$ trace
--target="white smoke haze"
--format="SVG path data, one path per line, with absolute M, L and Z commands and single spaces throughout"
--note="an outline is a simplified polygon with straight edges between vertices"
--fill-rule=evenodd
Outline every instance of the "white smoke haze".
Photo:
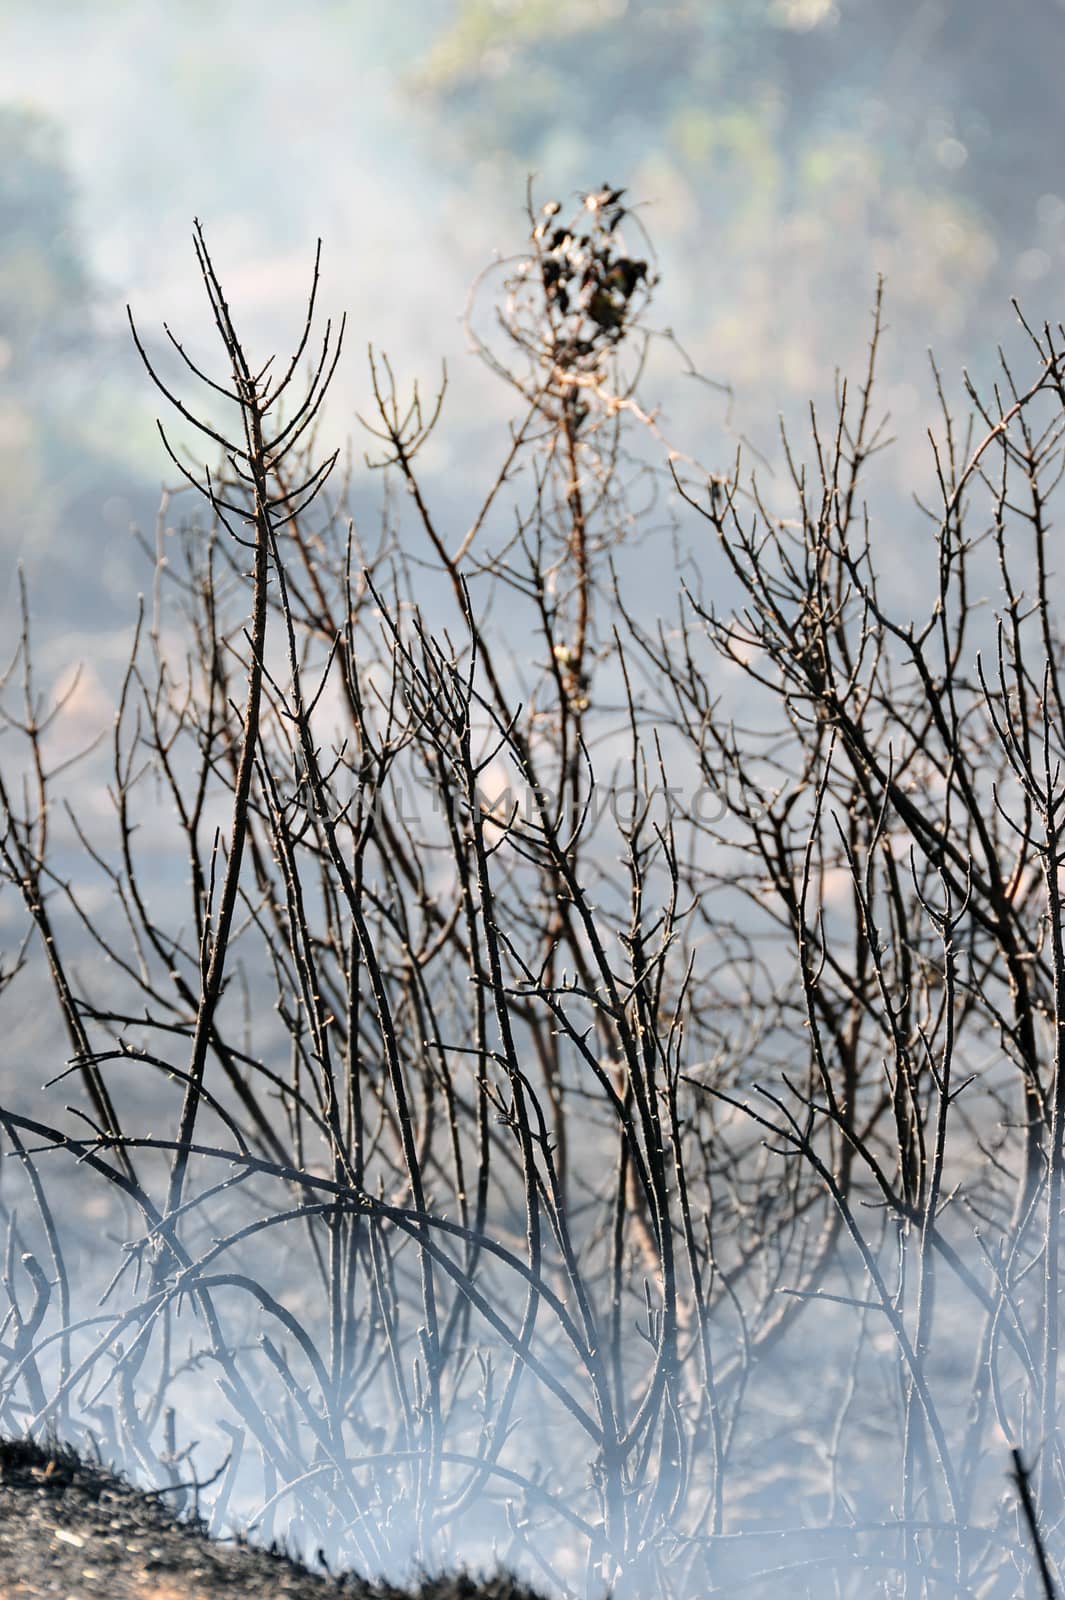
M 1046 86 L 1065 12 L 1047 3 L 1019 25 L 988 4 L 664 4 L 404 4 L 31 6 L 6 4 L 0 75 L 0 452 L 7 659 L 0 752 L 0 1431 L 69 1437 L 152 1487 L 194 1483 L 207 1520 L 376 1577 L 503 1562 L 552 1596 L 1013 1595 L 1037 1580 L 1009 1452 L 1020 1450 L 1055 1575 L 1065 1557 L 1058 1364 L 1065 1079 L 1062 733 L 1065 711 L 1054 506 L 1063 446 L 1061 111 Z M 281 400 L 269 393 L 301 340 L 318 237 L 324 246 L 311 335 Z M 346 311 L 346 339 L 331 383 L 316 358 Z M 305 396 L 329 390 L 313 429 L 290 436 Z M 167 343 L 164 322 L 192 361 L 237 397 L 207 389 Z M 187 413 L 158 392 L 129 335 L 128 303 L 148 362 Z

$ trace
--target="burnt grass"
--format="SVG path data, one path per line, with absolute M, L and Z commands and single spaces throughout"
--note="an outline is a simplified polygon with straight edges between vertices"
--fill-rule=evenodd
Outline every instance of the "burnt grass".
M 372 1585 L 352 1574 L 325 1576 L 312 1572 L 283 1551 L 254 1548 L 242 1540 L 212 1540 L 198 1515 L 179 1515 L 164 1502 L 168 1490 L 144 1493 L 63 1445 L 43 1446 L 27 1440 L 0 1441 L 0 1594 L 7 1600 L 37 1600 L 58 1596 L 66 1600 L 221 1600 L 222 1595 L 270 1600 L 327 1600 L 331 1595 L 351 1600 L 539 1600 L 535 1594 L 505 1572 L 482 1579 L 463 1573 L 425 1579 L 416 1590 Z

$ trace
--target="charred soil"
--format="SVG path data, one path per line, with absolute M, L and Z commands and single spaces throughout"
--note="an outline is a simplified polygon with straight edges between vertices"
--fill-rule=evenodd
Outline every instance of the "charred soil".
M 205 1524 L 195 1515 L 179 1517 L 164 1501 L 173 1491 L 143 1492 L 62 1446 L 47 1448 L 26 1440 L 0 1441 L 0 1597 L 4 1600 L 40 1600 L 58 1596 L 65 1600 L 207 1600 L 245 1596 L 263 1600 L 319 1600 L 343 1596 L 347 1600 L 538 1600 L 535 1595 L 505 1573 L 483 1580 L 463 1574 L 425 1580 L 416 1591 L 374 1586 L 351 1574 L 332 1577 L 315 1574 L 283 1552 L 253 1548 L 241 1540 L 222 1542 L 208 1537 Z

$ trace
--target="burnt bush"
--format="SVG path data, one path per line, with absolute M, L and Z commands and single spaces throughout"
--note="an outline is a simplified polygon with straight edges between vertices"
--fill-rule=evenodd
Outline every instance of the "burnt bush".
M 342 349 L 343 324 L 318 325 L 319 265 L 291 360 L 253 364 L 200 229 L 194 244 L 223 361 L 214 375 L 184 349 L 134 339 L 180 430 L 160 429 L 176 481 L 159 523 L 154 598 L 139 620 L 108 746 L 75 765 L 55 746 L 64 713 L 35 687 L 27 612 L 7 683 L 0 864 L 25 925 L 3 965 L 11 997 L 48 976 L 79 1104 L 8 1095 L 9 1193 L 0 1422 L 10 1432 L 91 1431 L 105 1453 L 141 1475 L 215 1475 L 207 1512 L 372 1575 L 497 1553 L 559 1594 L 822 1593 L 1012 1593 L 1030 1564 L 1006 1443 L 1022 1448 L 1052 1555 L 1062 1506 L 1058 1379 L 1065 1037 L 1061 874 L 1065 701 L 1050 509 L 1061 473 L 1065 386 L 1061 330 L 1029 329 L 1028 357 L 957 415 L 942 384 L 930 486 L 905 533 L 880 529 L 865 487 L 889 438 L 876 406 L 879 300 L 865 372 L 802 442 L 784 435 L 777 473 L 703 469 L 668 448 L 640 388 L 648 352 L 680 347 L 652 330 L 655 254 L 623 192 L 605 185 L 573 207 L 530 205 L 526 246 L 488 272 L 470 302 L 470 339 L 517 404 L 496 464 L 460 527 L 438 511 L 423 464 L 443 408 L 372 353 L 368 466 L 384 474 L 383 516 L 373 531 L 351 519 L 352 465 L 319 447 L 321 408 Z M 674 615 L 658 621 L 640 591 L 674 561 L 684 530 L 699 532 Z

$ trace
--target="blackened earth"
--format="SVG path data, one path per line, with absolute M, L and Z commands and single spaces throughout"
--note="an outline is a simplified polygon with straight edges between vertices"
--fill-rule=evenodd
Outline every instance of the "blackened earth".
M 158 1494 L 145 1493 L 82 1459 L 72 1450 L 15 1440 L 0 1443 L 0 1598 L 8 1600 L 196 1600 L 240 1600 L 329 1600 L 330 1595 L 349 1600 L 538 1600 L 532 1592 L 504 1573 L 483 1580 L 462 1574 L 426 1580 L 416 1591 L 371 1585 L 352 1575 L 333 1578 L 317 1575 L 283 1553 L 252 1548 L 245 1543 L 212 1541 L 196 1516 L 176 1516 Z

